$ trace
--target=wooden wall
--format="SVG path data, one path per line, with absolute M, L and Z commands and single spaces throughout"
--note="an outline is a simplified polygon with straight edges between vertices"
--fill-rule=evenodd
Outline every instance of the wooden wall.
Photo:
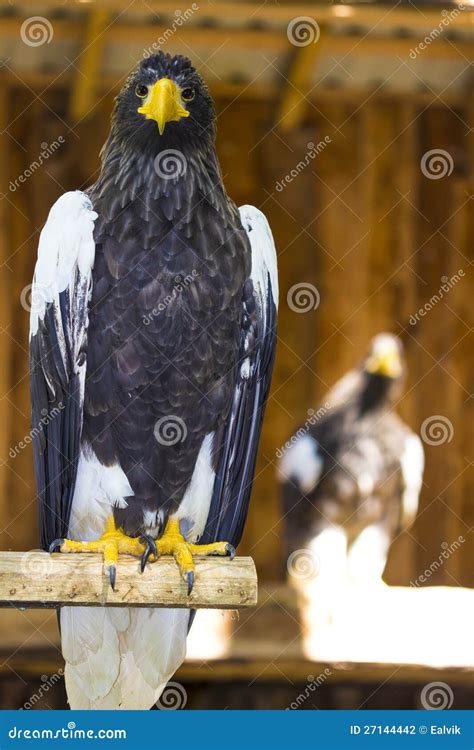
M 469 265 L 472 261 L 474 156 L 474 110 L 466 101 L 452 108 L 403 95 L 357 97 L 340 92 L 315 101 L 302 125 L 290 135 L 272 130 L 277 102 L 242 98 L 219 101 L 219 151 L 227 188 L 237 203 L 251 202 L 265 210 L 273 229 L 280 258 L 281 304 L 278 357 L 262 441 L 255 490 L 242 550 L 254 555 L 262 578 L 275 578 L 285 571 L 280 549 L 279 503 L 274 476 L 276 451 L 322 397 L 326 389 L 360 357 L 371 335 L 385 329 L 404 333 L 410 378 L 399 411 L 417 431 L 426 418 L 439 414 L 452 423 L 452 440 L 436 446 L 426 446 L 427 465 L 420 514 L 413 528 L 396 541 L 391 551 L 387 581 L 407 584 L 439 557 L 444 542 L 450 544 L 461 535 L 466 540 L 431 579 L 431 583 L 474 584 L 472 538 L 468 530 L 474 522 L 473 480 L 469 470 L 469 447 L 472 442 L 472 403 L 469 399 L 470 310 Z M 68 90 L 56 88 L 35 101 L 35 93 L 0 82 L 0 116 L 2 123 L 0 174 L 1 334 L 0 547 L 20 550 L 37 546 L 31 448 L 14 450 L 29 432 L 27 365 L 27 286 L 31 281 L 38 235 L 51 204 L 64 190 L 91 185 L 97 173 L 99 150 L 107 132 L 112 100 L 106 97 L 91 119 L 70 130 L 67 121 Z M 437 181 L 424 177 L 419 166 L 423 153 L 434 148 L 446 149 L 453 161 L 453 174 Z M 316 286 L 320 295 L 319 309 L 303 314 L 292 312 L 286 301 L 291 285 L 304 282 Z M 42 142 L 50 143 L 62 136 L 66 142 L 15 191 L 8 185 L 37 158 Z M 409 319 L 439 290 L 443 278 L 461 270 L 466 274 L 416 326 Z M 274 186 L 305 157 L 309 143 L 317 143 L 328 136 L 331 142 L 283 191 Z

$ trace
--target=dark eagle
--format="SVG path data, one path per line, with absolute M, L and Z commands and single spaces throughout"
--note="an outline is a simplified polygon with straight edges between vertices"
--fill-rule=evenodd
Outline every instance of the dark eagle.
M 279 468 L 283 496 L 286 551 L 289 556 L 288 569 L 293 578 L 315 577 L 329 591 L 345 580 L 367 583 L 380 581 L 385 567 L 390 544 L 396 534 L 409 525 L 416 515 L 423 474 L 424 456 L 421 440 L 394 412 L 395 403 L 401 395 L 405 371 L 401 342 L 393 335 L 379 334 L 372 340 L 368 353 L 358 367 L 346 374 L 329 392 L 321 405 L 283 448 Z
M 160 53 L 141 62 L 116 99 L 110 134 L 103 149 L 101 174 L 90 190 L 65 193 L 53 206 L 41 235 L 32 291 L 30 354 L 34 447 L 42 546 L 64 552 L 100 551 L 114 587 L 116 562 L 121 552 L 141 556 L 143 566 L 149 555 L 173 554 L 190 591 L 194 576 L 193 554 L 233 555 L 243 531 L 248 508 L 263 412 L 269 388 L 274 355 L 277 299 L 276 253 L 265 216 L 251 205 L 238 209 L 225 192 L 215 148 L 215 111 L 207 87 L 187 58 Z M 149 708 L 183 659 L 190 615 L 188 610 L 65 608 L 59 613 L 69 701 L 72 708 Z

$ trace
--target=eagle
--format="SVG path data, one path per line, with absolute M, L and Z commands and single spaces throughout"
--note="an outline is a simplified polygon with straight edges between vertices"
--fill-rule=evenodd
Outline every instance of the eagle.
M 421 439 L 395 414 L 395 406 L 402 393 L 406 367 L 401 340 L 392 334 L 382 333 L 374 337 L 363 360 L 334 385 L 317 410 L 310 410 L 308 419 L 281 451 L 278 473 L 282 491 L 287 565 L 292 583 L 312 579 L 320 585 L 319 595 L 331 597 L 339 584 L 350 581 L 365 585 L 377 584 L 381 581 L 391 543 L 396 535 L 409 526 L 416 516 L 423 476 L 424 454 Z
M 159 53 L 140 62 L 115 100 L 110 133 L 102 150 L 100 176 L 89 189 L 64 193 L 52 207 L 40 237 L 33 282 L 30 324 L 30 374 L 35 467 L 42 548 L 63 553 L 93 552 L 102 554 L 112 589 L 117 585 L 117 562 L 121 553 L 137 556 L 137 573 L 160 555 L 173 555 L 189 593 L 194 583 L 194 555 L 233 555 L 242 535 L 248 509 L 263 414 L 270 384 L 275 349 L 278 288 L 275 245 L 265 216 L 249 204 L 238 209 L 226 193 L 215 147 L 216 114 L 207 86 L 188 58 Z M 150 709 L 183 659 L 192 609 L 60 607 L 59 617 L 69 706 L 75 709 Z

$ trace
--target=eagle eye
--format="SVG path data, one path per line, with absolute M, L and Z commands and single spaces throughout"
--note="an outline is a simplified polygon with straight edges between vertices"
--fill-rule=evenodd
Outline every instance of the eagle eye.
M 181 92 L 181 96 L 183 101 L 188 102 L 192 101 L 195 97 L 195 91 L 192 87 L 187 87 Z
M 135 92 L 138 97 L 143 99 L 144 98 L 148 95 L 148 88 L 146 85 L 142 84 L 138 84 L 135 89 Z

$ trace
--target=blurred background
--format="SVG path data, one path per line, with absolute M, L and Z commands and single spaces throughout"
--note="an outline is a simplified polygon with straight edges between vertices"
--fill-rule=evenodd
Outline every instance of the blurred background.
M 263 432 L 252 503 L 240 554 L 251 554 L 258 568 L 260 596 L 258 608 L 242 613 L 200 615 L 193 629 L 189 659 L 175 677 L 182 704 L 189 708 L 420 708 L 441 697 L 444 707 L 467 708 L 472 700 L 474 553 L 472 541 L 474 514 L 472 459 L 472 277 L 474 161 L 474 6 L 467 2 L 334 3 L 200 0 L 176 4 L 162 0 L 9 1 L 0 3 L 0 328 L 0 548 L 25 551 L 38 546 L 30 430 L 27 359 L 30 288 L 39 234 L 53 201 L 66 190 L 87 188 L 98 176 L 100 149 L 108 132 L 113 100 L 131 69 L 144 57 L 161 50 L 188 55 L 211 87 L 218 114 L 218 151 L 227 190 L 237 204 L 252 203 L 265 212 L 273 231 L 279 256 L 281 298 L 277 361 Z M 439 425 L 424 441 L 426 464 L 418 517 L 391 545 L 382 588 L 344 599 L 343 625 L 326 651 L 324 641 L 301 636 L 301 617 L 284 550 L 282 513 L 275 473 L 278 455 L 288 438 L 324 400 L 324 393 L 363 356 L 372 336 L 385 329 L 400 336 L 405 348 L 409 378 L 396 410 L 417 434 L 428 419 Z M 65 703 L 55 612 L 4 610 L 0 612 L 0 708 L 63 708 Z M 306 291 L 296 306 L 291 294 L 296 284 Z

